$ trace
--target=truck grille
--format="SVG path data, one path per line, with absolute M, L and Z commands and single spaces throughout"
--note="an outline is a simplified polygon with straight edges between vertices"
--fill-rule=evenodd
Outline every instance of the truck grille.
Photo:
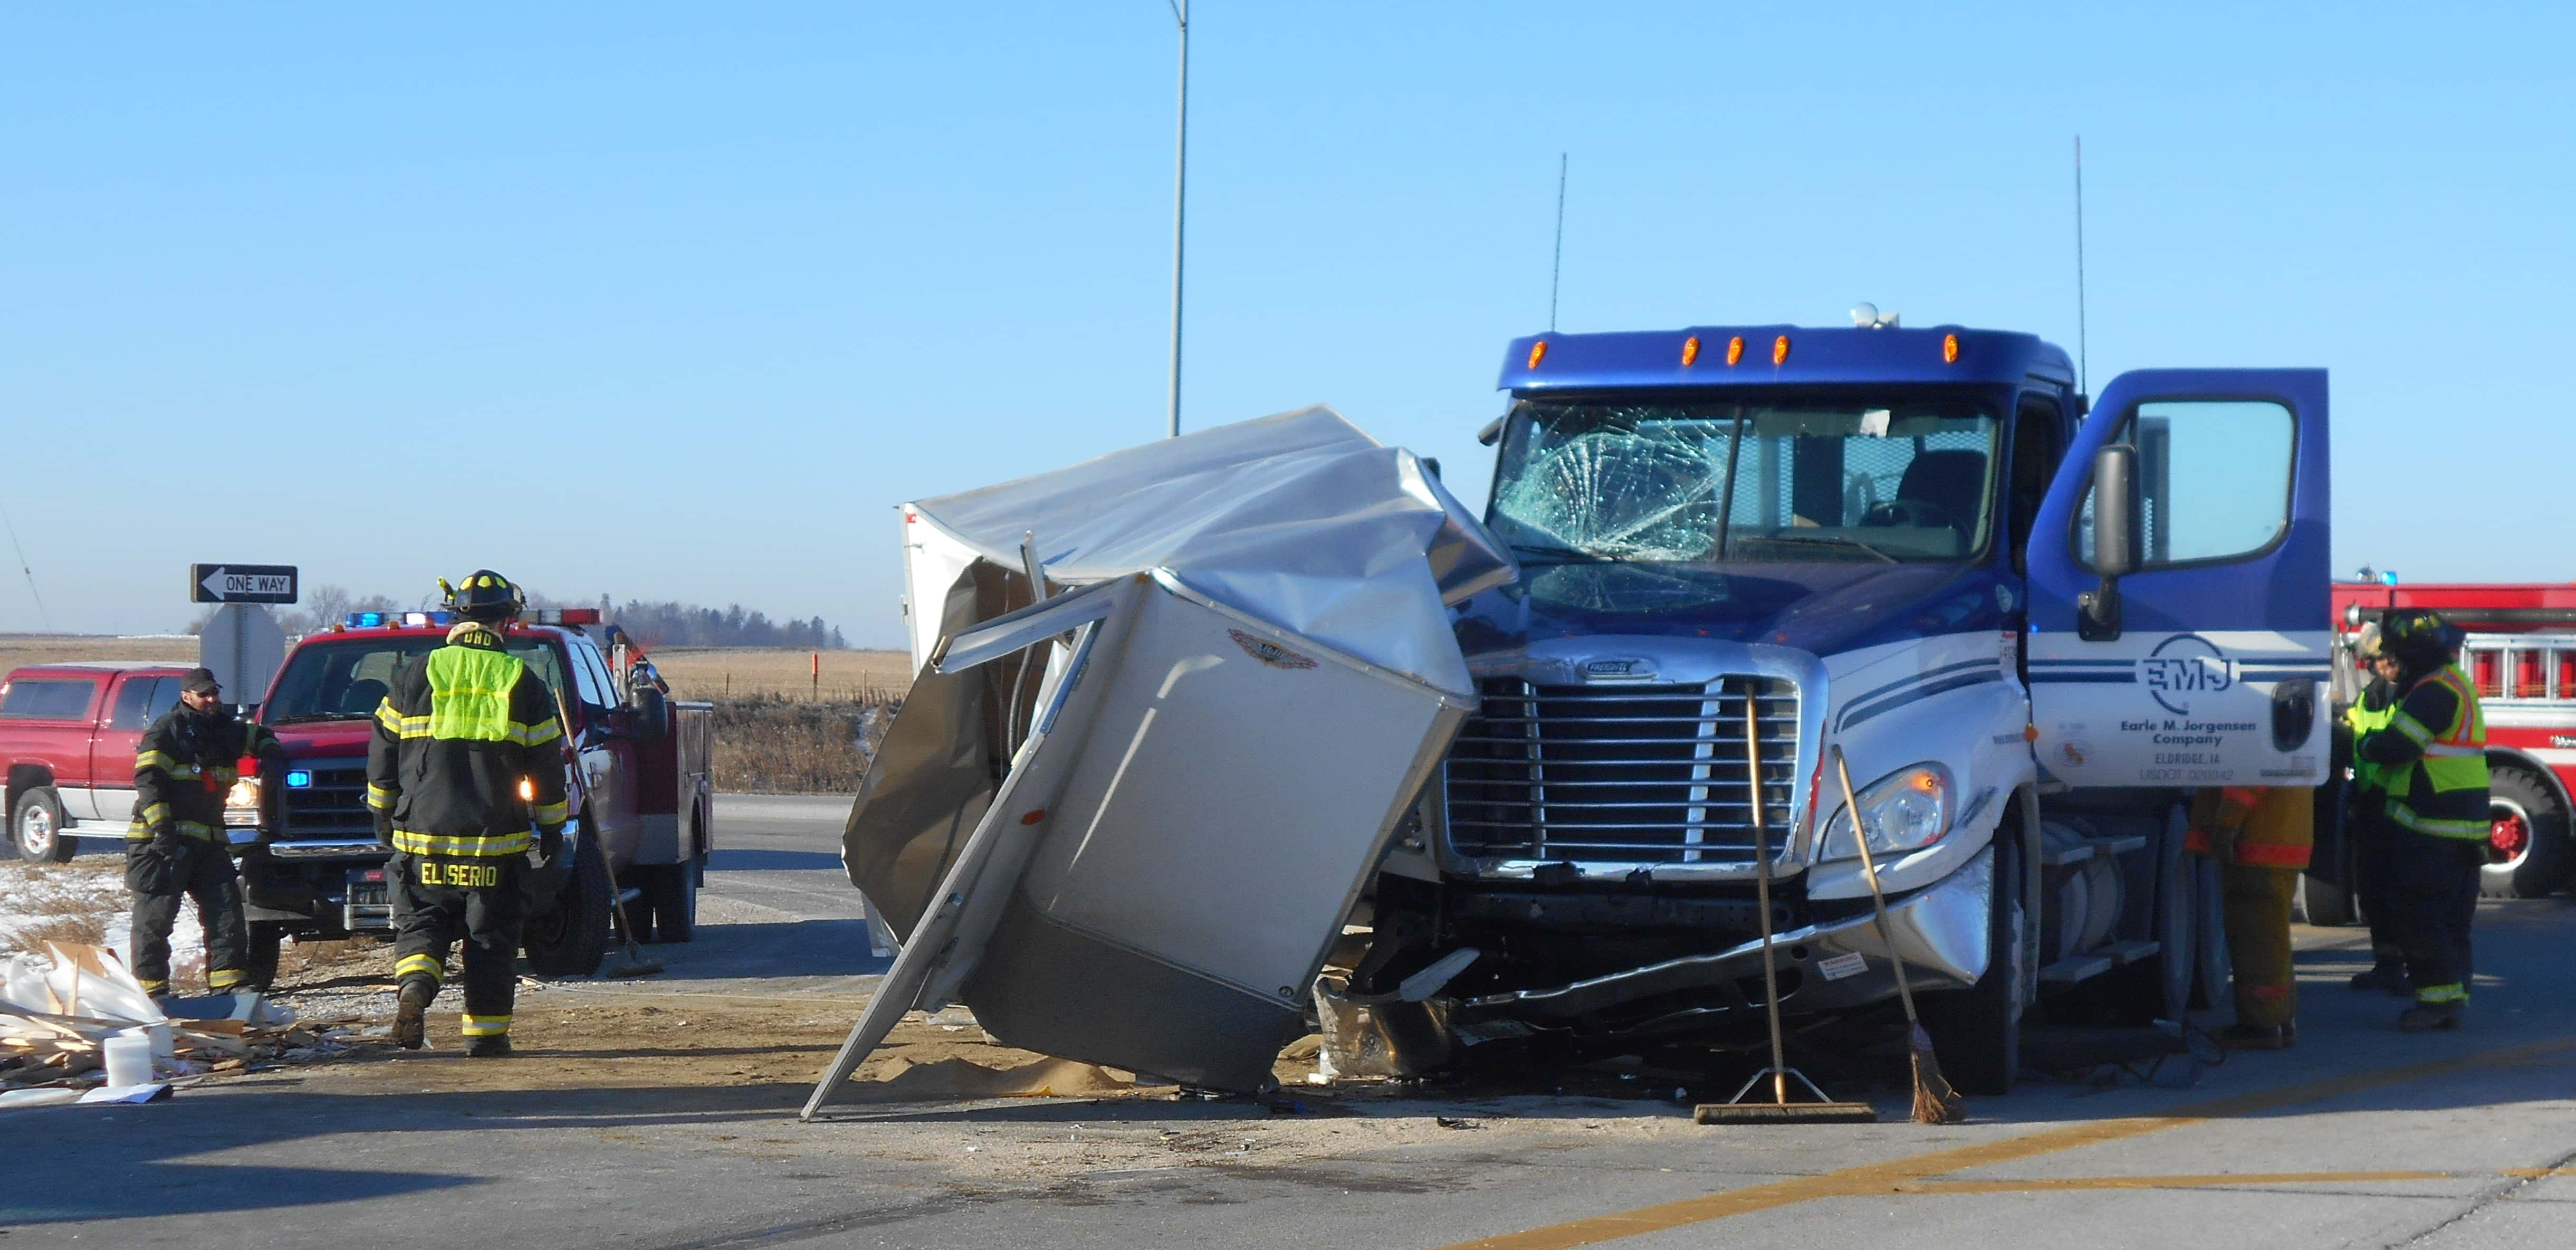
M 363 759 L 339 763 L 316 762 L 297 766 L 312 773 L 311 786 L 284 790 L 283 825 L 279 840 L 374 838 L 373 816 L 365 803 L 366 772 Z
M 1793 682 L 1728 676 L 1708 684 L 1616 687 L 1535 684 L 1515 677 L 1480 680 L 1481 709 L 1467 719 L 1445 765 L 1450 844 L 1463 856 L 1524 861 L 1653 865 L 1748 861 L 1752 845 L 1750 763 L 1745 742 L 1745 700 L 1756 699 L 1764 821 L 1775 856 L 1791 832 L 1800 704 Z

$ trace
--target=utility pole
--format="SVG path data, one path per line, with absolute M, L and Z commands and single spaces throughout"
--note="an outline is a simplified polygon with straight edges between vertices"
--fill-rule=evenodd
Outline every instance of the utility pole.
M 1180 435 L 1184 268 L 1188 49 L 1188 0 L 1168 0 L 1179 32 L 1179 58 L 1173 251 L 1170 369 L 1167 437 Z

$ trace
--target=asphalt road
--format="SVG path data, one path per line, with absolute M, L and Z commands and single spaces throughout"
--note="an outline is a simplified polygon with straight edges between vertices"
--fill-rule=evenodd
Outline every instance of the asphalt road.
M 293 1246 L 797 1247 L 1478 1246 L 1515 1250 L 1576 1246 L 2179 1247 L 2519 1247 L 2576 1245 L 2576 990 L 2565 955 L 2576 935 L 2576 900 L 2487 906 L 2478 920 L 2480 978 L 2471 1028 L 2457 1034 L 2406 1037 L 2387 1028 L 2397 1004 L 2340 986 L 2362 962 L 2357 931 L 2301 930 L 2302 1045 L 2287 1054 L 2237 1054 L 2187 1088 L 2032 1083 L 2011 1098 L 1974 1100 L 1968 1125 L 1697 1128 L 1670 1102 L 1527 1096 L 1463 1103 L 1356 1103 L 1335 1120 L 1218 1102 L 1029 1100 L 896 1110 L 846 1108 L 811 1126 L 792 1119 L 802 1087 L 413 1096 L 368 1093 L 363 1080 L 246 1082 L 191 1091 L 165 1105 L 1 1112 L 0 1250 L 56 1245 Z M 702 933 L 651 992 L 808 995 L 837 1002 L 863 994 L 874 961 L 833 855 L 841 804 L 725 798 Z M 1896 1091 L 1878 1091 L 1883 1112 L 1902 1116 Z M 1438 1129 L 1433 1114 L 1464 1118 L 1473 1127 Z

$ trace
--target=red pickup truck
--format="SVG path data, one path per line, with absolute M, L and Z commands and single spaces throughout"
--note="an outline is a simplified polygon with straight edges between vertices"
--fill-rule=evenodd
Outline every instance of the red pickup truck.
M 558 899 L 530 914 L 522 939 L 531 967 L 542 976 L 588 976 L 598 968 L 610 938 L 612 909 L 638 941 L 688 942 L 694 934 L 695 896 L 712 843 L 710 767 L 712 705 L 668 700 L 652 670 L 590 609 L 534 611 L 508 630 L 505 644 L 554 690 L 563 724 L 574 877 Z M 450 620 L 447 612 L 355 613 L 342 625 L 304 637 L 291 649 L 260 706 L 258 720 L 277 735 L 286 758 L 234 793 L 225 818 L 237 842 L 256 827 L 262 848 L 243 860 L 254 971 L 271 966 L 280 938 L 327 939 L 390 929 L 391 912 L 383 881 L 384 859 L 365 800 L 367 752 L 376 710 L 402 664 L 443 644 Z
M 0 685 L 0 761 L 6 761 L 6 806 L 9 849 L 25 860 L 62 862 L 72 858 L 77 840 L 92 839 L 121 845 L 131 820 L 135 747 L 145 727 L 178 702 L 179 683 L 189 664 L 103 663 L 40 664 L 14 669 Z

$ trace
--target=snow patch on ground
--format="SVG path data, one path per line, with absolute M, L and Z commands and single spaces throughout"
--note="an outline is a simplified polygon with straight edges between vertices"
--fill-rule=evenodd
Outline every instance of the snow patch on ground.
M 85 857 L 58 866 L 0 862 L 0 954 L 23 952 L 44 959 L 43 938 L 69 920 L 87 919 L 97 924 L 106 936 L 101 944 L 116 950 L 131 968 L 130 931 L 130 896 L 124 884 L 121 858 Z M 204 931 L 193 902 L 183 903 L 172 936 L 172 981 L 182 990 L 202 982 L 205 964 Z

